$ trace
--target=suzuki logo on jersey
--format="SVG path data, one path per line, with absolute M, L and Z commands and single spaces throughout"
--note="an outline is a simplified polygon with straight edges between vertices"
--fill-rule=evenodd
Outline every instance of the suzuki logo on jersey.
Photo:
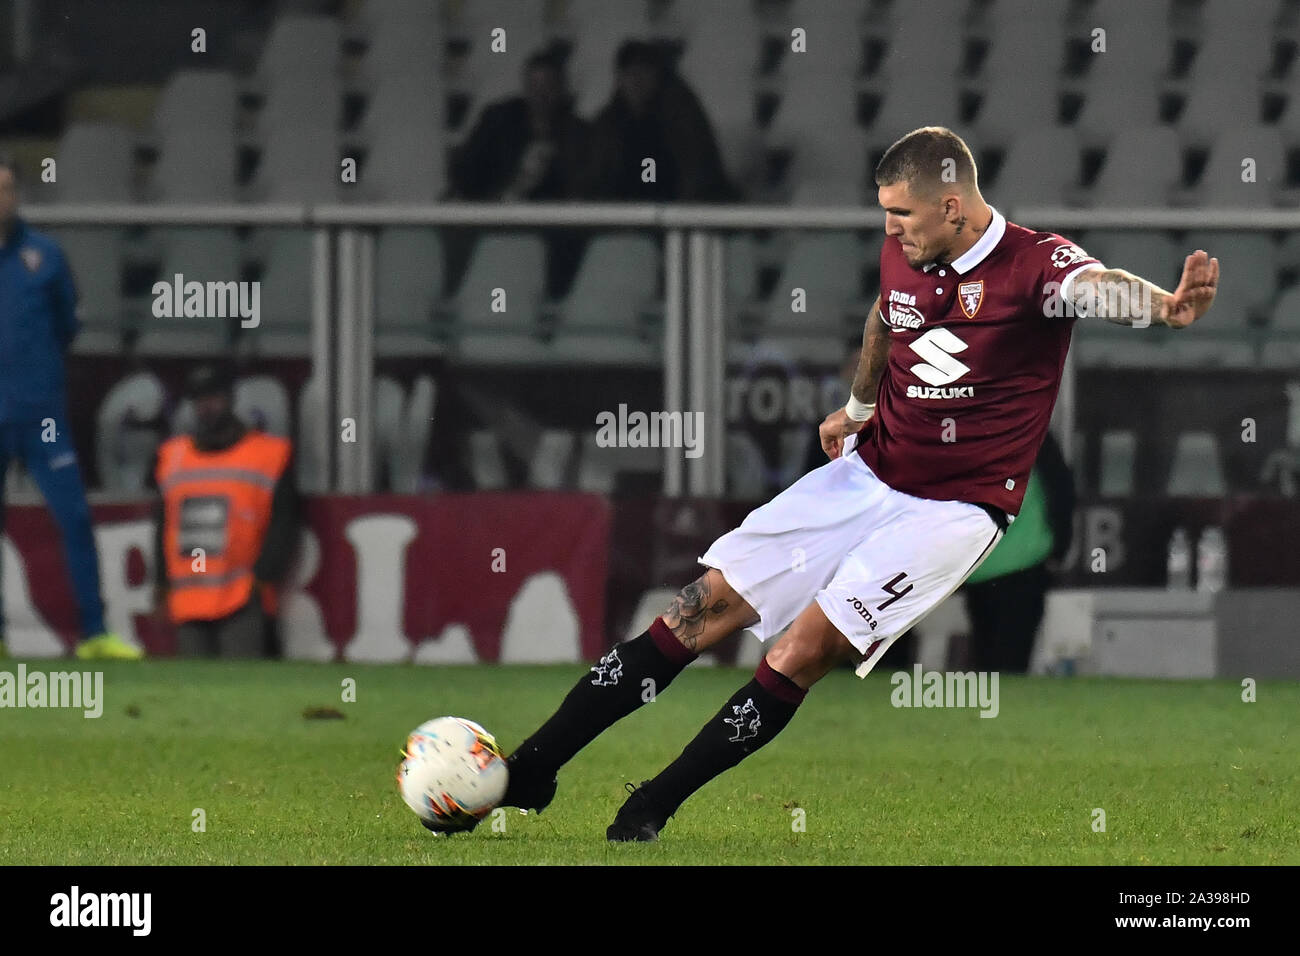
M 909 370 L 929 386 L 947 386 L 972 370 L 952 356 L 967 349 L 968 345 L 947 328 L 938 327 L 930 330 L 908 345 L 926 361 L 911 366 Z M 973 389 L 966 395 L 911 395 L 916 386 L 908 386 L 909 397 L 972 397 Z
M 984 285 L 983 280 L 961 283 L 958 289 L 959 300 L 963 311 L 967 318 L 974 318 L 982 303 Z

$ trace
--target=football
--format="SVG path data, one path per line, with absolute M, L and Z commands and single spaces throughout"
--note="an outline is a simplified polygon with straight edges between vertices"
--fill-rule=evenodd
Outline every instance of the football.
M 468 719 L 446 716 L 424 722 L 408 735 L 397 772 L 397 783 L 404 801 L 428 829 L 441 834 L 471 831 L 500 801 L 507 789 L 508 768 L 503 754 L 494 737 L 478 724 Z

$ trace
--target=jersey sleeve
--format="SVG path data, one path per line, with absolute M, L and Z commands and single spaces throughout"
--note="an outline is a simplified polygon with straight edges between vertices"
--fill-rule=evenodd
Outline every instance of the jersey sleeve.
M 1055 234 L 1047 234 L 1031 247 L 1030 255 L 1034 257 L 1030 270 L 1039 280 L 1038 294 L 1045 315 L 1054 316 L 1073 314 L 1067 306 L 1073 281 L 1081 274 L 1089 270 L 1105 268 L 1102 263 L 1079 246 L 1067 239 Z

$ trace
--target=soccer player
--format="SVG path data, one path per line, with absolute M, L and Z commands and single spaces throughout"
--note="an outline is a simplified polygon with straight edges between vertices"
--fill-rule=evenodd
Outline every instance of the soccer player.
M 1171 293 L 1122 270 L 1105 267 L 1067 239 L 1010 224 L 980 196 L 975 163 L 963 139 L 944 127 L 922 127 L 888 148 L 874 173 L 888 234 L 881 253 L 880 294 L 867 319 L 860 362 L 847 405 L 826 417 L 818 432 L 830 462 L 807 474 L 712 544 L 700 560 L 705 570 L 641 636 L 615 647 L 572 689 L 555 714 L 509 757 L 510 781 L 502 804 L 541 811 L 554 798 L 557 770 L 602 731 L 643 704 L 644 680 L 659 693 L 698 655 L 741 628 L 772 644 L 751 681 L 737 691 L 666 769 L 631 791 L 606 833 L 610 841 L 651 841 L 693 792 L 773 739 L 787 725 L 811 687 L 840 663 L 853 660 L 864 678 L 893 641 L 950 595 L 987 556 L 1016 515 L 1054 406 L 1075 316 L 1139 326 L 1155 323 L 1182 329 L 1207 312 L 1215 296 L 1219 263 L 1199 250 L 1186 258 L 1179 286 Z
M 75 287 L 65 257 L 55 240 L 31 228 L 18 215 L 17 168 L 11 161 L 0 159 L 0 528 L 3 524 L 3 483 L 10 459 L 21 459 L 49 505 L 60 533 L 79 612 L 81 637 L 75 654 L 82 659 L 140 659 L 142 651 L 105 629 L 97 553 L 92 532 L 91 517 L 66 416 L 64 353 L 76 334 Z M 0 657 L 4 657 L 3 614 L 0 608 Z

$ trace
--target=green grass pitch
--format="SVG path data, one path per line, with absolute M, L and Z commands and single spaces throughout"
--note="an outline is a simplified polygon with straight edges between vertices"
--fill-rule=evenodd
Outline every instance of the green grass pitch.
M 999 716 L 981 719 L 975 709 L 904 709 L 891 707 L 887 672 L 860 681 L 845 670 L 822 681 L 780 738 L 690 799 L 654 845 L 607 845 L 603 832 L 624 797 L 623 783 L 652 777 L 749 676 L 747 671 L 692 667 L 655 701 L 607 732 L 563 770 L 557 802 L 542 816 L 506 811 L 503 832 L 486 821 L 472 834 L 438 838 L 424 831 L 397 795 L 394 774 L 405 733 L 427 718 L 451 713 L 480 721 L 509 749 L 547 717 L 583 667 L 447 667 L 153 661 L 103 666 L 105 706 L 99 720 L 66 710 L 0 709 L 0 864 L 934 864 L 1300 864 L 1296 713 L 1300 712 L 1300 684 L 1261 683 L 1256 703 L 1244 703 L 1237 683 L 1002 678 Z M 29 669 L 74 670 L 79 661 L 28 662 Z M 305 709 L 337 708 L 343 719 L 305 719 Z M 356 702 L 340 700 L 345 677 L 356 681 Z M 1105 810 L 1105 832 L 1094 831 L 1094 808 Z M 207 829 L 195 833 L 193 810 L 202 808 Z

